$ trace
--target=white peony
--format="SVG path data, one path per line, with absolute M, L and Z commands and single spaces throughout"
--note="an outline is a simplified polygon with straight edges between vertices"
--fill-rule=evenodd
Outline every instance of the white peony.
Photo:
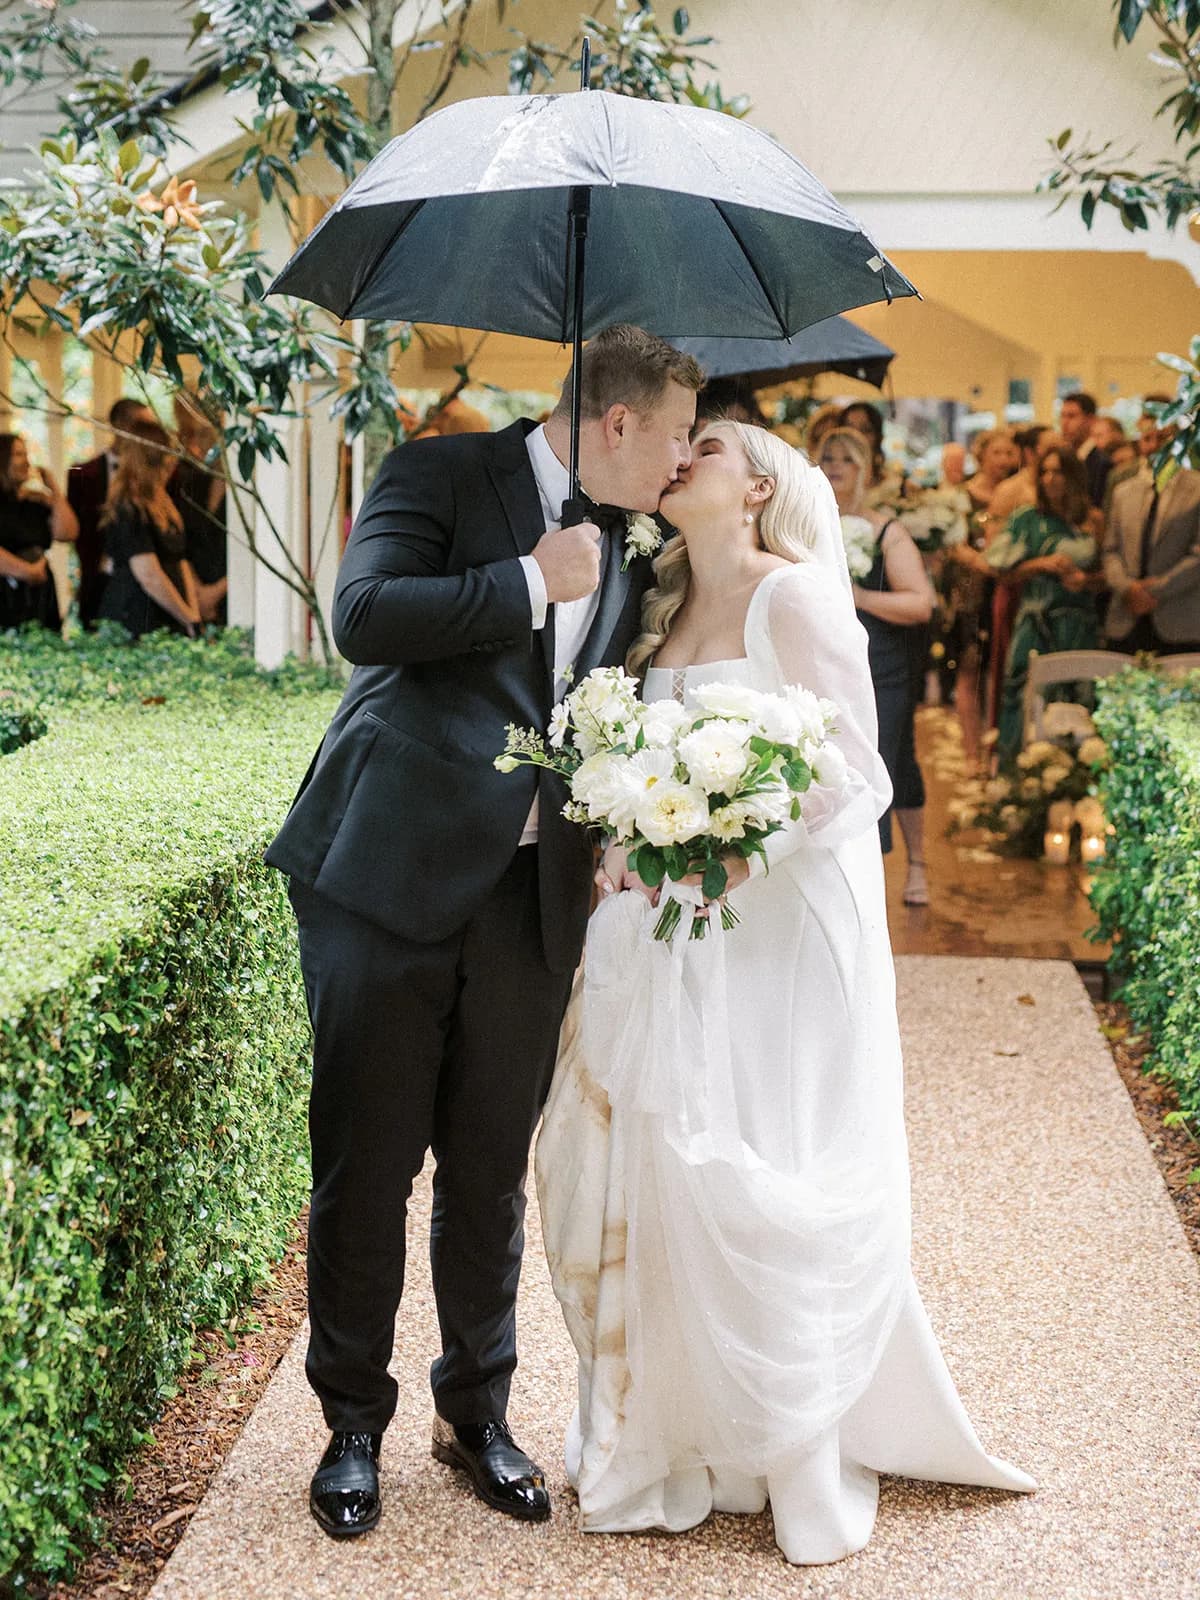
M 651 844 L 659 847 L 683 842 L 705 833 L 709 825 L 709 808 L 706 795 L 697 787 L 672 781 L 658 783 L 648 791 L 636 815 L 636 830 Z
M 700 685 L 692 691 L 692 698 L 702 711 L 719 716 L 757 721 L 762 702 L 768 697 L 761 692 L 743 685 L 716 681 Z
M 867 577 L 875 561 L 876 531 L 873 524 L 865 517 L 844 515 L 840 519 L 843 544 L 850 576 L 856 581 Z
M 1008 779 L 997 777 L 988 781 L 984 790 L 984 797 L 991 804 L 1007 799 L 1011 792 L 1011 785 Z
M 633 810 L 626 802 L 631 791 L 631 781 L 627 773 L 630 757 L 600 750 L 586 758 L 571 778 L 571 791 L 573 799 L 585 805 L 596 820 L 611 819 L 617 810 Z M 668 757 L 666 775 L 670 776 L 671 766 Z
M 745 772 L 750 756 L 747 740 L 749 731 L 744 724 L 715 718 L 678 740 L 678 755 L 687 767 L 692 781 L 709 793 L 724 793 L 732 791 Z
M 813 755 L 811 763 L 815 780 L 822 787 L 833 789 L 840 789 L 846 786 L 849 775 L 849 768 L 845 756 L 837 746 L 825 741 Z
M 832 723 L 836 709 L 830 701 L 820 699 L 810 691 L 796 685 L 788 685 L 785 690 L 786 699 L 798 718 L 801 745 L 806 742 L 816 745 L 824 741 L 827 732 Z
M 695 720 L 694 714 L 671 698 L 647 703 L 639 707 L 637 715 L 638 725 L 648 746 L 663 747 L 673 744 L 677 734 Z
M 1108 755 L 1108 749 L 1104 740 L 1096 735 L 1085 739 L 1079 747 L 1078 758 L 1083 764 L 1091 766 L 1101 765 L 1107 761 Z
M 758 729 L 765 738 L 777 744 L 799 747 L 805 739 L 806 726 L 796 706 L 784 696 L 765 696 L 756 719 Z
M 744 802 L 733 802 L 718 808 L 711 813 L 707 830 L 719 840 L 727 842 L 744 837 L 749 823 L 748 811 Z

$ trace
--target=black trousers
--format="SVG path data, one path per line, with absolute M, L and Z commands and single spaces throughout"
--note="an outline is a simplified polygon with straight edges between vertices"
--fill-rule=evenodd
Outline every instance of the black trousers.
M 1200 643 L 1195 642 L 1165 641 L 1158 633 L 1153 620 L 1153 613 L 1136 619 L 1133 629 L 1123 639 L 1106 641 L 1111 648 L 1130 654 L 1140 651 L 1150 651 L 1160 655 L 1185 654 L 1200 651 Z
M 398 1387 L 387 1371 L 404 1279 L 407 1199 L 429 1148 L 436 1158 L 430 1252 L 443 1352 L 431 1372 L 436 1410 L 457 1425 L 504 1416 L 515 1359 L 515 1302 L 523 1248 L 524 1186 L 531 1138 L 548 1090 L 571 976 L 549 972 L 542 953 L 535 846 L 520 847 L 502 880 L 468 925 L 437 944 L 412 944 L 344 910 L 293 880 L 290 893 L 299 924 L 301 959 L 315 1043 L 310 1120 L 313 1184 L 308 1243 L 308 1286 L 311 1332 L 306 1371 L 332 1430 L 383 1432 L 395 1411 Z

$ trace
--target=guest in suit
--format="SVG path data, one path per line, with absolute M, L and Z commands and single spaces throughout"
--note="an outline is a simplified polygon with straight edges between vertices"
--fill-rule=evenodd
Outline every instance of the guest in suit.
M 1110 647 L 1128 652 L 1146 650 L 1169 655 L 1200 650 L 1200 472 L 1182 468 L 1159 490 L 1150 471 L 1139 473 L 1118 484 L 1113 492 L 1109 525 L 1104 544 L 1104 572 L 1112 593 L 1105 622 L 1105 634 Z
M 1105 486 L 1111 464 L 1096 435 L 1097 407 L 1094 396 L 1082 391 L 1075 391 L 1064 398 L 1060 407 L 1059 430 L 1066 443 L 1073 451 L 1083 466 L 1088 500 L 1093 507 L 1103 507 Z
M 464 434 L 406 444 L 390 452 L 360 510 L 340 570 L 333 610 L 334 641 L 355 669 L 342 703 L 267 860 L 289 875 L 315 1044 L 311 1109 L 313 1192 L 308 1241 L 311 1336 L 306 1370 L 333 1435 L 311 1484 L 310 1510 L 331 1537 L 362 1534 L 379 1518 L 378 1457 L 398 1393 L 388 1367 L 404 1275 L 406 1200 L 430 1147 L 437 1158 L 430 1251 L 443 1350 L 433 1367 L 436 1458 L 468 1473 L 479 1498 L 505 1514 L 536 1521 L 550 1515 L 544 1473 L 514 1444 L 505 1416 L 515 1356 L 515 1300 L 523 1246 L 524 1183 L 530 1139 L 551 1079 L 559 1030 L 587 922 L 594 858 L 588 834 L 562 817 L 562 787 L 530 767 L 505 775 L 494 768 L 509 723 L 543 729 L 570 676 L 621 663 L 637 632 L 650 561 L 625 562 L 626 509 L 650 513 L 688 460 L 700 374 L 694 361 L 643 330 L 621 325 L 596 336 L 583 351 L 580 475 L 592 519 L 564 528 L 571 384 L 544 426 L 524 419 L 496 434 Z
M 182 517 L 167 489 L 177 463 L 167 434 L 157 422 L 132 423 L 125 439 L 99 526 L 113 567 L 100 602 L 99 619 L 119 622 L 135 637 L 165 627 L 194 636 L 201 623 L 195 577 L 186 559 L 186 536 Z
M 155 423 L 154 413 L 144 402 L 127 397 L 115 402 L 109 413 L 109 425 L 113 432 L 113 440 L 107 450 L 68 471 L 67 498 L 78 521 L 79 531 L 76 548 L 79 570 L 79 589 L 77 599 L 80 621 L 89 628 L 96 620 L 107 576 L 103 536 L 100 530 L 100 520 L 119 458 L 124 436 L 135 423 Z
M 34 621 L 53 631 L 59 631 L 61 621 L 53 576 L 46 557 L 53 541 L 73 542 L 79 530 L 75 514 L 45 469 L 33 470 L 25 440 L 19 433 L 0 433 L 0 629 L 13 628 Z

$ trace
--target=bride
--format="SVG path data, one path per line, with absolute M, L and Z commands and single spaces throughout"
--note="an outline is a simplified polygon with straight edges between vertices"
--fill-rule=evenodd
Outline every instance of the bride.
M 823 474 L 762 429 L 723 421 L 706 427 L 660 509 L 677 532 L 660 555 L 629 664 L 648 699 L 683 699 L 711 682 L 773 691 L 797 683 L 836 703 L 846 784 L 805 794 L 801 819 L 767 839 L 767 867 L 730 857 L 728 891 L 742 921 L 727 933 L 714 913 L 705 939 L 654 942 L 653 896 L 610 847 L 537 1151 L 537 1178 L 551 1274 L 579 1360 L 579 1401 L 565 1449 L 585 1531 L 687 1530 L 715 1511 L 758 1513 L 770 1500 L 777 1541 L 790 1562 L 830 1563 L 865 1547 L 875 1523 L 879 1472 L 1013 1490 L 1033 1489 L 1030 1477 L 984 1452 L 961 1405 L 911 1276 L 901 1058 L 876 822 L 891 796 L 879 756 L 865 636 L 855 616 L 835 502 Z M 686 902 L 686 915 L 708 915 L 697 884 L 665 888 Z

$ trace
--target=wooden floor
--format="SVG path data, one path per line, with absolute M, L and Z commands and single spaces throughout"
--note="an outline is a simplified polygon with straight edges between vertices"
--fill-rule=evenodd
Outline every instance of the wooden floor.
M 1084 891 L 1087 876 L 1078 865 L 1052 866 L 1042 860 L 1006 859 L 981 846 L 974 837 L 946 839 L 948 804 L 962 778 L 961 744 L 953 714 L 941 707 L 929 707 L 917 713 L 918 753 L 927 789 L 926 848 L 931 904 L 923 909 L 903 906 L 901 896 L 907 864 L 901 841 L 886 860 L 889 923 L 896 955 L 1006 956 L 1066 960 L 1094 969 L 1105 960 L 1109 948 L 1089 942 L 1084 933 L 1095 922 Z

